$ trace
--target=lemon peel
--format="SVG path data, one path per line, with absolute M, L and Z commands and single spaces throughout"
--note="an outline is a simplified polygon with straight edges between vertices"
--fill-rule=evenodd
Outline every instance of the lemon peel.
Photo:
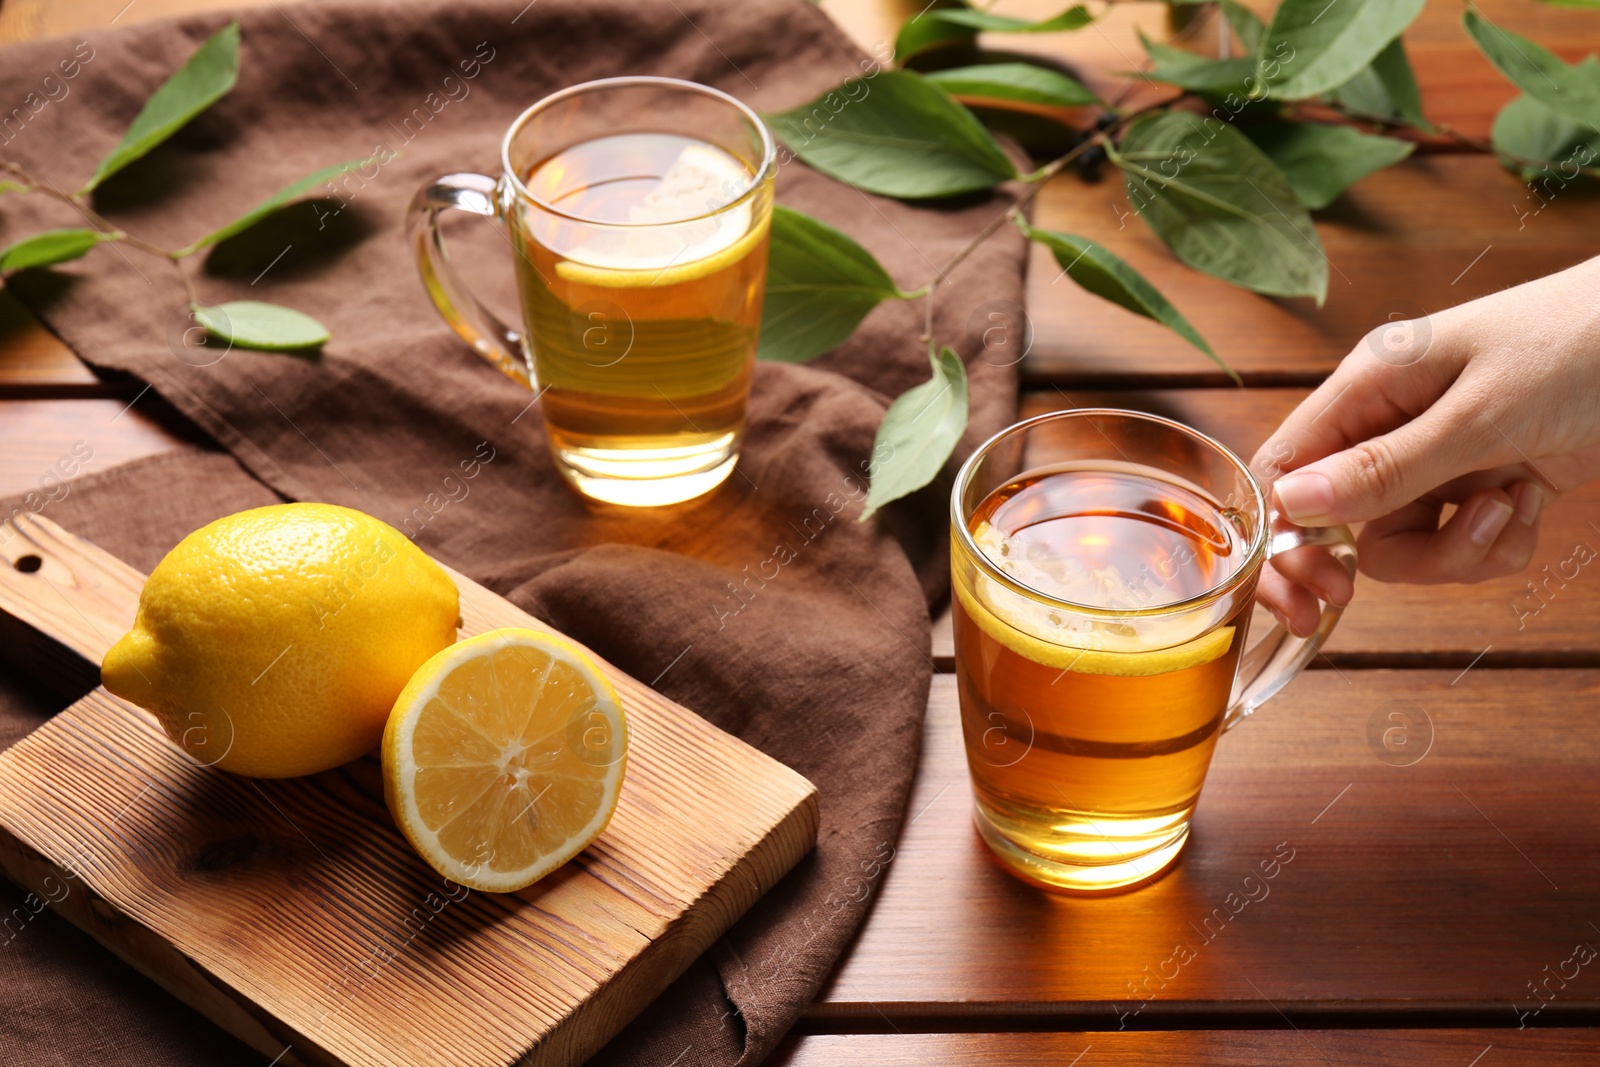
M 106 652 L 101 673 L 105 689 L 152 712 L 170 737 L 200 762 L 249 777 L 290 777 L 331 769 L 377 747 L 393 700 L 420 664 L 456 639 L 459 593 L 444 570 L 393 527 L 353 509 L 318 503 L 291 503 L 248 510 L 215 521 L 189 534 L 153 569 L 143 588 L 133 628 Z
M 976 593 L 968 589 L 961 575 L 956 574 L 953 587 L 962 607 L 977 626 L 996 641 L 1025 658 L 1044 665 L 1076 673 L 1128 677 L 1149 677 L 1208 664 L 1226 654 L 1232 646 L 1235 628 L 1231 626 L 1220 627 L 1190 641 L 1167 648 L 1133 652 L 1086 647 L 1095 638 L 1086 633 L 1072 635 L 1083 643 L 1078 648 L 1046 640 L 1001 618 L 1000 614 L 981 603 Z M 977 581 L 989 581 L 978 575 Z

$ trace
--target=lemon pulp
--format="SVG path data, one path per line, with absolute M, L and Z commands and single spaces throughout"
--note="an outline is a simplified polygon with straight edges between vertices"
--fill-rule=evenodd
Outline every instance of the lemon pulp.
M 401 830 L 423 858 L 444 876 L 472 888 L 503 892 L 524 888 L 573 857 L 603 832 L 615 808 L 626 763 L 627 729 L 619 698 L 591 659 L 575 646 L 553 635 L 525 629 L 502 629 L 474 637 L 441 652 L 422 666 L 398 698 L 384 735 L 383 758 L 386 799 Z

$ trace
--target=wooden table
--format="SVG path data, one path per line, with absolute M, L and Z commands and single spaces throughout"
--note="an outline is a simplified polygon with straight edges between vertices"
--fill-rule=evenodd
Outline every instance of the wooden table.
M 1436 1064 L 1463 1067 L 1600 1063 L 1600 963 L 1573 964 L 1575 947 L 1600 943 L 1600 728 L 1600 576 L 1547 577 L 1579 544 L 1600 545 L 1600 486 L 1553 503 L 1530 574 L 1466 588 L 1385 587 L 1365 580 L 1325 658 L 1221 744 L 1187 852 L 1171 875 L 1137 893 L 1092 900 L 1045 895 L 1015 882 L 987 859 L 971 827 L 952 675 L 935 678 L 923 757 L 904 829 L 865 930 L 775 1062 L 792 1067 L 913 1064 Z M 1169 296 L 1248 382 L 1241 391 L 1163 331 L 1080 292 L 1036 249 L 1028 285 L 1036 342 L 1025 363 L 1024 413 L 1088 404 L 1143 408 L 1193 423 L 1246 455 L 1373 324 L 1470 299 L 1600 252 L 1600 198 L 1571 192 L 1520 225 L 1524 188 L 1484 156 L 1432 150 L 1360 185 L 1320 218 L 1334 277 L 1326 307 L 1258 298 L 1180 267 L 1140 225 L 1120 222 L 1120 183 L 1059 178 L 1038 202 L 1037 224 L 1106 239 Z M 23 490 L 78 439 L 93 442 L 91 470 L 170 448 L 188 433 L 136 387 L 101 382 L 0 290 L 0 494 Z M 1433 3 L 1407 36 L 1430 115 L 1479 136 L 1514 91 L 1479 58 L 1459 29 L 1459 4 Z M 218 5 L 214 0 L 3 0 L 0 42 Z M 1024 41 L 1092 73 L 1134 66 L 1136 27 L 1163 32 L 1163 6 L 1130 2 L 1089 31 Z M 1575 59 L 1600 47 L 1600 16 L 1517 0 L 1482 0 L 1486 15 Z M 833 0 L 823 5 L 867 48 L 921 4 Z M 1397 760 L 1368 738 L 1395 710 L 1409 715 L 1418 761 Z M 950 669 L 948 620 L 936 627 L 937 662 Z M 1008 0 L 1001 9 L 1029 14 L 1061 6 Z M 1285 854 L 1274 879 L 1246 878 Z

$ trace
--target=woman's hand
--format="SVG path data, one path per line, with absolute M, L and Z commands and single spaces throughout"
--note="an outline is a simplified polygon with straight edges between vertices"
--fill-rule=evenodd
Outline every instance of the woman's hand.
M 1389 323 L 1372 331 L 1261 447 L 1250 466 L 1292 521 L 1309 527 L 1364 522 L 1358 541 L 1361 571 L 1379 580 L 1416 583 L 1475 582 L 1520 571 L 1532 558 L 1542 509 L 1551 497 L 1600 475 L 1600 263 L 1599 257 L 1562 272 L 1416 320 Z M 1295 633 L 1309 633 L 1317 621 L 1316 597 L 1345 604 L 1354 586 L 1342 567 L 1318 549 L 1301 549 L 1276 558 L 1261 576 L 1260 597 Z M 1446 504 L 1457 505 L 1447 521 L 1439 523 Z

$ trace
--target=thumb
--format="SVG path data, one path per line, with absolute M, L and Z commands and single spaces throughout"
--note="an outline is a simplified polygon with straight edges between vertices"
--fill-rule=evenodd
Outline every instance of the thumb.
M 1388 433 L 1368 439 L 1280 477 L 1273 486 L 1285 516 L 1297 524 L 1318 527 L 1365 521 L 1388 515 L 1452 479 L 1480 467 L 1481 435 L 1472 432 L 1473 415 L 1445 414 L 1437 404 L 1417 418 Z

